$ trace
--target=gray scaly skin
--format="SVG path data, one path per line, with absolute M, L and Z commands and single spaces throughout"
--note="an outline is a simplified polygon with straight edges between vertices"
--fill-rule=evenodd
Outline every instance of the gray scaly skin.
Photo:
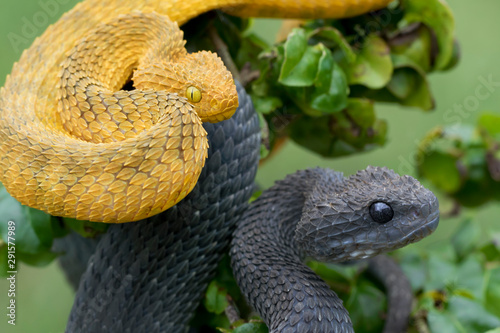
M 69 283 L 75 291 L 78 289 L 80 279 L 87 267 L 87 263 L 94 252 L 101 237 L 91 238 L 84 238 L 72 230 L 69 234 L 64 237 L 54 239 L 52 247 L 52 252 L 59 254 L 58 261 Z
M 67 326 L 66 332 L 105 333 L 136 333 L 185 332 L 189 321 L 215 271 L 222 254 L 229 244 L 230 237 L 254 189 L 254 180 L 259 160 L 260 132 L 258 118 L 251 104 L 251 99 L 238 84 L 240 106 L 232 118 L 217 124 L 203 124 L 208 133 L 210 147 L 207 161 L 197 184 L 192 192 L 178 204 L 160 215 L 139 222 L 111 225 L 98 243 L 81 279 Z
M 370 167 L 348 178 L 344 178 L 341 173 L 319 168 L 300 171 L 288 176 L 263 193 L 244 214 L 234 234 L 230 252 L 233 271 L 239 286 L 249 302 L 259 313 L 273 333 L 354 332 L 347 311 L 338 297 L 312 270 L 302 263 L 303 259 L 310 258 L 323 261 L 336 262 L 369 258 L 382 252 L 394 250 L 421 239 L 433 232 L 437 226 L 439 217 L 438 202 L 435 196 L 412 177 L 398 175 L 386 168 Z M 382 202 L 390 206 L 394 217 L 372 217 L 377 212 L 370 212 L 370 207 L 377 202 Z

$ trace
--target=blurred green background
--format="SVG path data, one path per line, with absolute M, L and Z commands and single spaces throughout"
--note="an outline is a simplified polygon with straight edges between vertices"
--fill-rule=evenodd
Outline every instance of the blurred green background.
M 264 187 L 268 187 L 276 180 L 299 169 L 316 166 L 329 167 L 343 172 L 348 175 L 369 165 L 387 166 L 400 173 L 415 175 L 414 156 L 418 142 L 435 125 L 454 125 L 457 119 L 451 117 L 455 105 L 462 105 L 467 96 L 474 96 L 480 77 L 500 83 L 500 67 L 497 62 L 500 55 L 500 44 L 494 36 L 500 29 L 500 22 L 497 18 L 500 8 L 500 2 L 493 0 L 475 2 L 464 0 L 448 0 L 455 16 L 457 37 L 461 46 L 461 62 L 453 71 L 430 75 L 431 88 L 436 100 L 436 110 L 429 114 L 416 109 L 397 107 L 381 104 L 376 104 L 377 116 L 388 120 L 389 127 L 388 142 L 384 148 L 352 157 L 325 160 L 289 142 L 279 153 L 259 169 L 258 182 Z M 72 304 L 74 294 L 55 262 L 47 267 L 37 268 L 22 265 L 18 267 L 17 282 L 17 315 L 15 328 L 7 324 L 6 313 L 8 284 L 6 280 L 0 280 L 0 314 L 0 332 L 47 333 L 63 332 Z M 30 0 L 4 1 L 0 2 L 0 85 L 2 85 L 13 64 L 36 36 L 40 35 L 50 23 L 55 21 L 78 1 L 72 0 Z M 491 204 L 474 213 L 474 220 L 482 225 L 485 235 L 500 231 L 500 204 Z M 473 123 L 482 109 L 500 112 L 500 87 L 496 87 L 489 97 L 458 118 L 465 123 Z M 430 246 L 445 241 L 457 226 L 458 219 L 443 219 L 435 234 L 414 246 Z M 276 31 L 280 24 L 280 20 L 258 20 L 253 27 L 270 41 L 274 38 L 270 31 Z M 449 207 L 447 200 L 442 200 L 442 209 L 446 211 Z M 48 7 L 48 2 L 56 5 Z M 32 23 L 31 29 L 26 27 Z

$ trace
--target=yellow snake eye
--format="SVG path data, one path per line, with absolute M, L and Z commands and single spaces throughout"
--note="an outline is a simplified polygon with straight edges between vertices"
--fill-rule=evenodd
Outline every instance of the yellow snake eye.
M 191 102 L 196 103 L 200 101 L 202 97 L 202 95 L 201 91 L 197 88 L 193 86 L 191 86 L 187 88 L 186 92 L 186 96 L 190 103 Z

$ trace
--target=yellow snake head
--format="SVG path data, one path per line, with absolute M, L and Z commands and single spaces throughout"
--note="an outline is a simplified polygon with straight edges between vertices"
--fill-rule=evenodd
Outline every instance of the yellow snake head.
M 134 72 L 134 85 L 140 89 L 149 88 L 176 93 L 180 96 L 188 98 L 189 102 L 193 105 L 198 115 L 203 122 L 216 122 L 231 118 L 238 106 L 238 97 L 232 74 L 227 70 L 222 61 L 216 54 L 205 51 L 182 55 L 169 62 L 165 62 L 160 65 L 153 65 Z

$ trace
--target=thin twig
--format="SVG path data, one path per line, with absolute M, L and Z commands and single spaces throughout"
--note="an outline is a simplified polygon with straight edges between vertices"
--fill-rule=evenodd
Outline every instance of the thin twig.
M 415 322 L 415 326 L 418 332 L 421 333 L 430 333 L 430 331 L 427 324 L 426 317 L 426 311 L 422 310 L 420 310 L 415 314 L 414 318 Z
M 231 296 L 230 295 L 226 295 L 226 298 L 228 302 L 228 306 L 225 309 L 225 313 L 231 325 L 232 325 L 237 321 L 241 319 L 239 316 L 238 311 L 234 302 Z
M 208 33 L 215 46 L 217 54 L 219 55 L 224 63 L 228 69 L 232 74 L 234 79 L 241 82 L 241 78 L 238 69 L 233 61 L 226 44 L 223 41 L 218 34 L 214 26 L 209 26 Z
M 260 76 L 260 71 L 258 70 L 252 70 L 251 68 L 251 64 L 248 62 L 243 65 L 243 66 L 240 73 L 240 83 L 246 88 L 247 84 L 258 79 Z

